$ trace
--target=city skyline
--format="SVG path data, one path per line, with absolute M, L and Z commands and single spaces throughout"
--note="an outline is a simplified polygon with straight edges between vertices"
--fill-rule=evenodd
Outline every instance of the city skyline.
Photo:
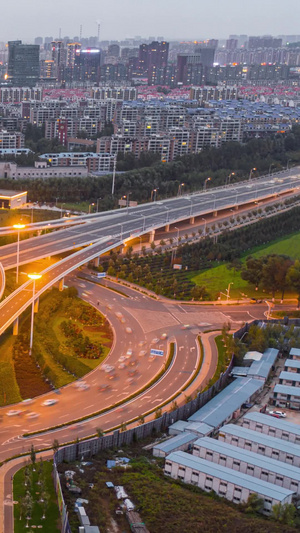
M 229 0 L 225 3 L 219 0 L 209 4 L 203 0 L 188 0 L 184 5 L 178 0 L 166 0 L 162 3 L 157 0 L 152 0 L 151 6 L 143 0 L 130 0 L 125 4 L 120 0 L 114 0 L 103 9 L 97 0 L 91 0 L 88 10 L 80 2 L 75 10 L 74 2 L 65 0 L 63 4 L 57 0 L 53 0 L 50 5 L 34 0 L 30 0 L 25 4 L 21 4 L 18 10 L 7 8 L 0 24 L 0 41 L 21 39 L 25 42 L 32 42 L 37 35 L 58 37 L 60 32 L 62 37 L 79 35 L 82 26 L 82 38 L 98 34 L 98 24 L 100 24 L 100 40 L 122 40 L 139 35 L 145 38 L 149 36 L 162 36 L 167 40 L 185 39 L 196 40 L 211 38 L 225 39 L 231 34 L 263 35 L 268 34 L 276 35 L 283 34 L 290 35 L 299 34 L 298 17 L 300 13 L 299 2 L 295 0 L 286 0 L 283 4 L 282 0 L 254 0 L 248 4 L 243 4 L 238 0 Z

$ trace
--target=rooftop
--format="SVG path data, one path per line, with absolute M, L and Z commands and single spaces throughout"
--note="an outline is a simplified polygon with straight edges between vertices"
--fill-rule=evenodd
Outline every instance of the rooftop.
M 194 433 L 188 432 L 184 432 L 173 437 L 154 446 L 153 449 L 160 450 L 166 453 L 170 452 L 175 448 L 185 444 L 192 442 L 197 439 L 197 435 Z
M 300 370 L 300 360 L 292 359 L 287 359 L 284 364 L 285 367 L 295 368 L 297 369 L 299 368 Z
M 244 420 L 248 420 L 257 422 L 262 424 L 289 432 L 300 436 L 300 425 L 293 423 L 281 418 L 276 418 L 272 416 L 258 412 L 250 412 L 245 414 L 243 418 Z
M 194 444 L 200 447 L 204 447 L 214 452 L 225 455 L 244 462 L 250 465 L 256 466 L 291 478 L 300 481 L 300 469 L 294 466 L 272 458 L 260 455 L 260 454 L 241 448 L 222 441 L 207 437 L 203 437 L 196 440 Z
M 282 451 L 298 457 L 300 457 L 300 446 L 296 444 L 274 437 L 243 427 L 233 424 L 228 424 L 220 428 L 219 435 L 224 434 L 228 434 L 250 441 L 262 444 L 273 449 Z
M 21 195 L 27 194 L 27 191 L 22 191 L 10 190 L 0 189 L 0 197 L 10 198 L 15 197 Z
M 237 378 L 205 405 L 190 417 L 189 421 L 205 422 L 207 424 L 213 427 L 218 427 L 234 412 L 241 407 L 241 405 L 249 400 L 253 394 L 262 388 L 263 384 L 261 380 L 250 378 Z
M 295 355 L 296 357 L 300 357 L 300 349 L 298 348 L 292 348 L 290 351 L 290 355 L 293 355 L 291 356 Z
M 185 452 L 179 451 L 171 453 L 171 454 L 165 459 L 187 467 L 192 469 L 223 480 L 238 486 L 246 488 L 253 492 L 269 497 L 276 500 L 281 501 L 294 493 L 287 489 L 272 484 L 231 469 L 204 459 L 193 456 Z
M 274 388 L 274 393 L 276 393 L 288 395 L 296 397 L 300 397 L 300 387 L 290 386 L 278 384 L 276 384 Z
M 297 372 L 281 371 L 280 376 L 279 374 L 279 379 L 287 380 L 289 381 L 300 382 L 300 374 L 296 373 Z

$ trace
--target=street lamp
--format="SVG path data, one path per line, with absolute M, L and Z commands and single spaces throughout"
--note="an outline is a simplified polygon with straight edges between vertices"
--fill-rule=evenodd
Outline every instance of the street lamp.
M 15 224 L 13 227 L 18 230 L 17 235 L 18 233 L 17 248 L 17 258 L 16 275 L 16 284 L 18 284 L 19 270 L 19 246 L 20 234 L 20 230 L 25 228 L 25 224 Z
M 231 282 L 228 284 L 228 288 L 226 290 L 227 298 L 227 302 L 230 296 L 230 287 L 232 283 L 233 285 L 233 282 Z
M 32 303 L 31 320 L 30 339 L 29 354 L 30 356 L 32 352 L 33 340 L 33 335 L 34 315 L 34 311 L 35 287 L 35 282 L 42 277 L 41 274 L 38 274 L 34 273 L 32 274 L 28 274 L 28 276 L 32 281 L 33 279 L 33 290 Z
M 120 235 L 122 241 L 123 239 L 123 225 L 121 222 L 120 227 Z
M 60 197 L 56 197 L 55 200 L 55 204 L 57 207 L 57 202 L 59 198 Z
M 205 218 L 203 218 L 201 219 L 205 222 L 204 227 L 204 232 L 203 232 L 205 236 L 206 234 L 206 226 L 207 222 Z
M 270 175 L 272 166 L 275 166 L 274 163 L 271 163 L 269 167 L 269 177 Z
M 177 196 L 180 196 L 182 193 L 182 189 L 185 185 L 185 183 L 181 183 L 180 185 L 179 183 Z
M 229 174 L 226 180 L 228 186 L 230 183 L 231 177 L 235 175 L 235 173 L 233 172 Z M 226 186 L 226 183 L 225 184 Z
M 99 197 L 98 199 L 97 197 L 97 202 L 96 206 L 97 212 L 98 214 L 99 200 L 103 199 L 101 198 L 103 197 Z
M 143 219 L 143 229 L 142 227 L 143 231 L 145 231 L 146 220 L 146 216 L 144 215 L 142 215 Z
M 250 171 L 249 178 L 249 182 L 251 180 L 253 172 L 257 170 L 255 167 L 251 169 Z
M 150 199 L 151 203 L 153 201 L 155 202 L 156 200 L 158 188 L 156 188 L 152 190 L 151 193 L 151 201 Z
M 91 203 L 90 205 L 89 203 L 89 215 L 91 212 L 91 207 L 95 205 L 95 203 Z
M 116 167 L 117 159 L 117 155 L 115 154 L 114 156 L 113 171 L 112 187 L 112 191 L 111 192 L 112 196 L 114 195 L 115 183 Z
M 206 191 L 207 186 L 207 182 L 210 181 L 211 181 L 212 178 L 211 177 L 207 177 L 209 178 L 206 178 L 204 182 L 203 191 Z
M 61 206 L 61 214 L 60 215 L 62 219 L 63 208 L 63 205 L 65 205 L 65 203 L 62 203 Z

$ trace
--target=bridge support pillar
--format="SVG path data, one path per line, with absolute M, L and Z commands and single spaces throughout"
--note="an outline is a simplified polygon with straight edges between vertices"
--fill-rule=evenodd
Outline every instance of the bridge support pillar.
M 170 230 L 170 224 L 166 224 L 165 228 L 165 232 L 169 232 Z
M 18 335 L 19 329 L 19 317 L 18 317 L 14 320 L 13 325 L 13 334 L 14 336 Z
M 151 230 L 150 234 L 149 235 L 149 241 L 150 243 L 154 242 L 155 236 L 155 230 Z
M 216 210 L 213 212 L 213 216 L 216 217 L 217 217 L 218 213 Z
M 37 313 L 39 308 L 39 297 L 35 299 L 34 304 L 34 312 Z
M 237 205 L 235 205 L 234 208 L 236 211 L 238 210 L 239 206 Z
M 190 216 L 189 222 L 192 226 L 195 222 L 195 218 L 193 215 L 191 218 Z
M 97 257 L 94 259 L 94 265 L 95 267 L 99 267 L 99 263 L 100 259 L 101 258 Z
M 63 291 L 64 285 L 64 276 L 59 282 L 59 291 Z

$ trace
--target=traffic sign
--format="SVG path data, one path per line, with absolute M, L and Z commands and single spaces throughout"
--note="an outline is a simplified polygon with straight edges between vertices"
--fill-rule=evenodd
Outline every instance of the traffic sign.
M 100 272 L 102 273 L 99 272 L 96 274 L 97 278 L 102 278 L 106 277 L 106 272 Z
M 165 355 L 164 354 L 164 351 L 163 350 L 151 349 L 150 351 L 150 355 L 161 356 Z

